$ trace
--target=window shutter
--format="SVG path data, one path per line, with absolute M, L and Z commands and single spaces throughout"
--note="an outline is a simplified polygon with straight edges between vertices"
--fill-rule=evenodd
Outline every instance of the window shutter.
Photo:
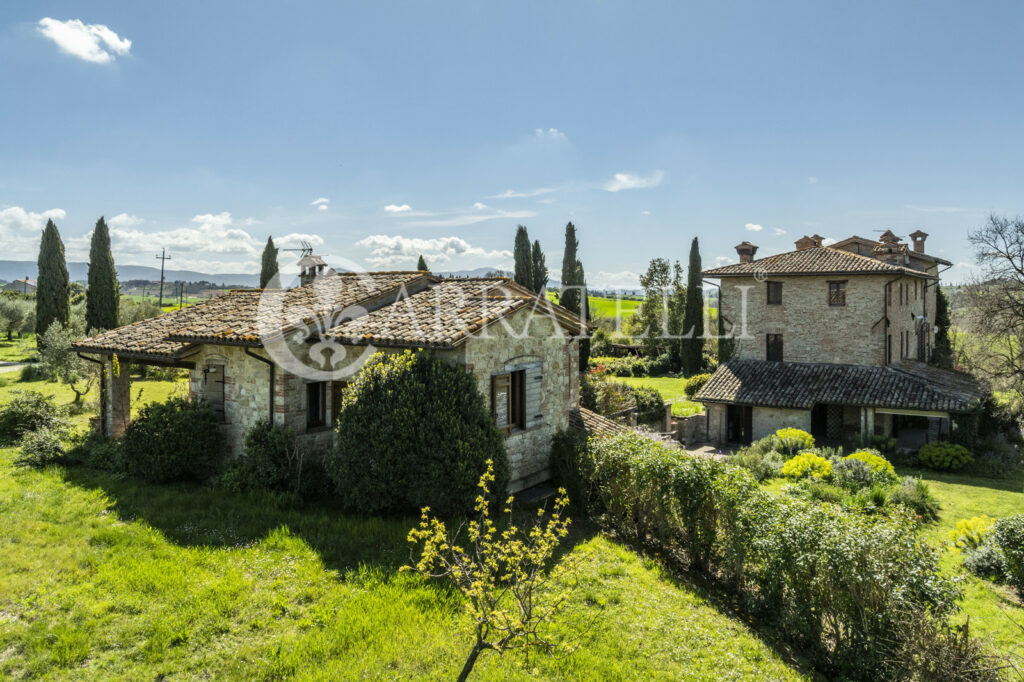
M 525 427 L 530 428 L 539 426 L 543 424 L 542 402 L 542 385 L 543 381 L 542 368 L 542 363 L 535 363 L 525 367 Z
M 510 378 L 509 374 L 500 374 L 492 377 L 492 412 L 495 422 L 499 429 L 504 429 L 509 426 L 510 410 L 509 412 Z

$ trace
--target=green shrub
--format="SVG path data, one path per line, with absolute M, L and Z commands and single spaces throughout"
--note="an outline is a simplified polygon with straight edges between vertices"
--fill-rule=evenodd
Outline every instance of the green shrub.
M 841 458 L 833 461 L 832 472 L 832 479 L 835 484 L 851 492 L 855 492 L 875 484 L 875 473 L 867 463 L 858 459 Z
M 870 513 L 874 513 L 884 508 L 889 502 L 892 489 L 882 485 L 874 484 L 870 487 L 861 489 L 851 497 L 850 503 L 853 508 L 862 512 Z
M 987 516 L 981 516 L 968 519 L 962 519 L 957 522 L 955 528 L 949 531 L 947 535 L 952 546 L 962 552 L 968 553 L 980 547 L 985 541 L 991 532 L 994 519 Z
M 753 446 L 742 449 L 728 459 L 728 463 L 748 470 L 755 479 L 760 482 L 772 478 L 781 477 L 784 460 L 781 454 L 770 450 L 764 451 Z
M 21 370 L 19 376 L 19 381 L 24 383 L 31 382 L 52 380 L 54 378 L 49 370 L 42 363 L 26 364 Z
M 917 455 L 919 462 L 925 467 L 937 470 L 950 471 L 956 471 L 973 461 L 972 455 L 964 446 L 948 442 L 936 441 L 925 445 L 920 448 Z
M 1013 516 L 999 519 L 993 527 L 992 537 L 995 544 L 1000 550 L 1004 558 L 1007 582 L 1017 590 L 1018 594 L 1024 597 L 1024 513 Z
M 217 416 L 205 401 L 173 397 L 162 403 L 152 403 L 143 407 L 136 418 L 128 425 L 123 438 L 124 455 L 128 474 L 150 482 L 164 482 L 181 479 L 204 480 L 217 473 L 222 461 L 223 451 L 223 438 Z
M 27 466 L 39 468 L 62 462 L 66 453 L 66 440 L 69 434 L 65 428 L 46 426 L 39 429 L 28 432 L 23 437 L 20 450 L 15 463 L 21 466 Z
M 869 485 L 876 484 L 886 486 L 896 484 L 900 479 L 892 464 L 876 452 L 868 450 L 858 450 L 842 459 L 847 462 L 858 461 L 866 465 L 869 471 Z
M 689 377 L 684 385 L 684 392 L 688 399 L 692 400 L 697 393 L 710 379 L 712 375 L 707 373 L 703 374 L 699 374 Z
M 838 487 L 816 479 L 810 479 L 805 482 L 804 490 L 809 498 L 820 502 L 835 503 L 837 504 L 843 502 L 846 496 L 844 491 Z
M 67 457 L 68 463 L 79 464 L 91 468 L 116 473 L 125 473 L 127 469 L 122 441 L 93 432 L 80 439 L 68 450 Z
M 1006 562 L 1002 552 L 991 539 L 971 551 L 964 559 L 964 568 L 980 578 L 1004 583 L 1007 575 Z
M 0 407 L 0 446 L 9 446 L 17 444 L 25 434 L 46 428 L 62 428 L 67 422 L 67 410 L 57 406 L 52 398 L 34 391 L 19 391 L 11 391 L 9 401 Z
M 277 494 L 279 501 L 298 502 L 320 495 L 326 491 L 326 475 L 320 462 L 310 457 L 297 445 L 294 433 L 286 427 L 272 424 L 264 418 L 252 426 L 246 436 L 243 455 L 230 462 L 219 479 L 222 487 L 237 492 L 260 490 Z
M 773 437 L 773 448 L 792 456 L 797 453 L 814 447 L 815 443 L 813 436 L 805 431 L 794 428 L 783 428 L 776 431 Z
M 789 478 L 800 479 L 811 477 L 819 479 L 827 479 L 831 477 L 832 471 L 832 464 L 830 460 L 809 452 L 804 452 L 786 461 L 781 470 L 782 475 Z
M 897 439 L 893 436 L 881 434 L 872 435 L 871 442 L 873 448 L 884 454 L 890 454 L 896 451 Z
M 504 440 L 478 389 L 475 377 L 462 368 L 450 366 L 428 352 L 406 352 L 394 355 L 375 354 L 346 389 L 337 422 L 335 448 L 325 459 L 325 468 L 338 489 L 345 508 L 368 513 L 387 511 L 415 512 L 428 505 L 436 515 L 451 516 L 471 511 L 477 492 L 476 486 L 490 459 L 494 461 L 496 496 L 502 500 L 509 481 L 509 467 Z
M 653 388 L 643 387 L 633 387 L 633 396 L 637 409 L 637 421 L 641 424 L 651 424 L 655 423 L 660 424 L 664 418 L 666 409 L 664 399 L 658 390 Z
M 892 490 L 889 499 L 889 505 L 901 505 L 912 511 L 920 521 L 928 522 L 938 520 L 938 514 L 940 506 L 938 501 L 931 492 L 927 484 L 919 478 L 905 477 L 900 485 Z
M 914 520 L 899 508 L 877 518 L 852 513 L 837 505 L 828 505 L 790 496 L 774 496 L 762 489 L 745 470 L 707 459 L 690 457 L 631 432 L 613 437 L 591 439 L 586 447 L 565 448 L 565 455 L 577 460 L 560 468 L 578 479 L 574 484 L 591 513 L 623 538 L 643 543 L 665 556 L 677 557 L 735 596 L 737 606 L 772 626 L 786 642 L 806 652 L 822 673 L 832 677 L 871 679 L 884 669 L 902 670 L 921 656 L 921 632 L 907 633 L 905 618 L 918 615 L 940 630 L 943 617 L 954 609 L 958 593 L 953 580 L 940 574 L 936 550 L 918 539 Z M 929 641 L 951 656 L 959 655 L 952 639 L 932 631 Z

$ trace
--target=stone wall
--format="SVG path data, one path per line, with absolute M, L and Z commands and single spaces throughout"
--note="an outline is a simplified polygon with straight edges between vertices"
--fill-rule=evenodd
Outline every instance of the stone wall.
M 727 443 L 728 439 L 728 405 L 717 403 L 707 403 L 705 407 L 707 418 L 707 439 L 711 442 L 720 445 Z
M 768 280 L 782 283 L 782 304 L 767 305 L 767 284 L 752 277 L 722 278 L 722 311 L 737 336 L 735 358 L 766 360 L 766 334 L 783 334 L 783 357 L 784 361 L 843 363 L 873 365 L 885 364 L 886 329 L 884 321 L 885 315 L 886 286 L 893 278 L 880 275 L 858 275 L 854 276 L 819 276 L 773 277 Z M 928 308 L 929 320 L 934 320 L 934 287 L 929 288 L 926 296 L 923 279 L 903 277 L 890 284 L 889 307 L 890 333 L 893 337 L 893 360 L 899 360 L 899 334 L 903 331 L 911 332 L 911 357 L 916 357 L 916 338 L 918 323 L 910 315 L 919 316 Z M 846 281 L 846 306 L 832 306 L 828 304 L 829 281 Z M 904 303 L 900 302 L 899 292 L 901 282 L 905 288 Z M 930 332 L 933 323 L 924 326 Z M 744 328 L 744 305 L 746 324 Z
M 758 440 L 772 434 L 779 429 L 789 427 L 797 428 L 809 432 L 811 428 L 811 411 L 809 410 L 762 407 L 755 406 L 752 410 L 752 440 Z

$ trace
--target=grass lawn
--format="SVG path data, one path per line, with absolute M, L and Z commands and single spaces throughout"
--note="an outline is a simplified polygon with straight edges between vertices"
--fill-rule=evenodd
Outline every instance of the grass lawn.
M 941 505 L 939 520 L 922 528 L 922 536 L 938 548 L 947 545 L 947 533 L 954 528 L 959 520 L 985 515 L 996 518 L 1024 512 L 1024 473 L 1002 479 L 992 479 L 962 474 L 943 473 L 927 470 L 899 468 L 899 474 L 919 477 L 927 483 Z M 978 578 L 963 569 L 963 554 L 943 549 L 940 564 L 945 571 L 963 578 L 964 597 L 961 603 L 962 611 L 954 620 L 962 623 L 969 616 L 972 634 L 982 637 L 1004 653 L 1012 652 L 1024 657 L 1024 609 L 1012 590 Z M 785 479 L 773 479 L 765 483 L 765 487 L 778 495 L 787 483 Z
M 0 450 L 0 557 L 0 677 L 159 679 L 164 677 L 250 679 L 454 679 L 468 650 L 469 624 L 456 595 L 441 585 L 396 570 L 409 559 L 405 537 L 413 518 L 358 518 L 324 507 L 282 511 L 260 499 L 237 496 L 194 486 L 151 486 L 82 469 L 23 470 L 11 466 L 14 450 Z M 713 607 L 697 587 L 669 576 L 655 563 L 583 527 L 573 533 L 571 552 L 581 558 L 580 588 L 567 613 L 569 621 L 589 623 L 576 653 L 560 657 L 534 653 L 527 664 L 521 655 L 482 655 L 472 679 L 794 679 L 801 676 L 745 625 Z
M 34 361 L 38 359 L 38 353 L 36 346 L 35 334 L 27 334 L 20 337 L 16 335 L 12 340 L 8 341 L 6 335 L 0 336 L 0 362 L 19 362 Z
M 684 390 L 686 379 L 682 378 L 662 377 L 611 377 L 610 380 L 624 383 L 634 386 L 639 386 L 653 388 L 660 392 L 664 400 L 672 402 L 672 415 L 677 416 L 687 416 L 703 412 L 703 404 L 687 400 Z

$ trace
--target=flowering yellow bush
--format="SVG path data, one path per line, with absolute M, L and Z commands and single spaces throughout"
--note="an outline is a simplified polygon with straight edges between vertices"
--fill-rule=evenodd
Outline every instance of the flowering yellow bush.
M 783 463 L 782 472 L 784 476 L 796 479 L 801 479 L 809 476 L 818 479 L 827 479 L 831 477 L 832 471 L 832 464 L 827 458 L 808 452 L 804 452 Z
M 876 453 L 869 450 L 861 450 L 850 454 L 844 459 L 854 459 L 862 461 L 866 464 L 877 474 L 881 474 L 887 477 L 890 476 L 895 477 L 896 473 L 892 464 L 883 457 Z
M 955 529 L 948 531 L 948 536 L 953 547 L 963 552 L 968 552 L 981 546 L 991 531 L 995 520 L 987 515 L 958 520 Z
M 774 449 L 791 454 L 814 447 L 815 443 L 813 436 L 809 433 L 800 429 L 788 427 L 777 430 L 772 438 Z

